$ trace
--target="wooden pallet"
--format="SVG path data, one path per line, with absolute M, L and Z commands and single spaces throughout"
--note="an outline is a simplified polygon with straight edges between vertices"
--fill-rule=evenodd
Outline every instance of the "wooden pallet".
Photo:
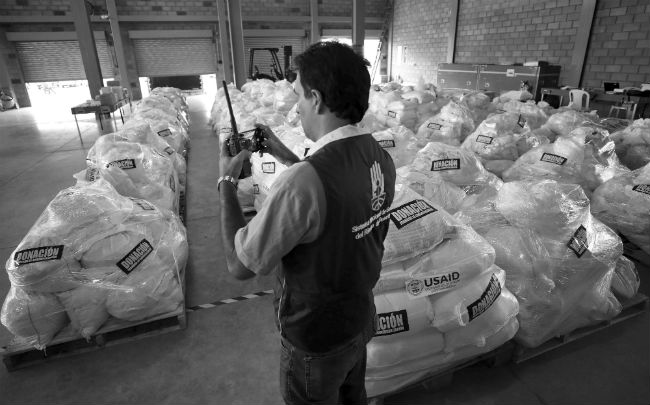
M 497 348 L 487 353 L 468 359 L 450 367 L 427 374 L 418 381 L 391 392 L 375 397 L 369 398 L 369 405 L 382 405 L 386 397 L 416 388 L 421 387 L 428 391 L 436 391 L 451 385 L 455 373 L 468 367 L 479 364 L 483 364 L 489 367 L 494 367 L 503 365 L 509 362 L 515 349 L 515 345 L 512 341 L 508 341 Z
M 642 314 L 648 311 L 650 304 L 650 299 L 646 296 L 639 293 L 631 299 L 624 302 L 622 302 L 623 308 L 620 314 L 612 319 L 607 321 L 577 329 L 562 336 L 556 337 L 549 340 L 537 347 L 533 348 L 526 348 L 520 345 L 516 347 L 511 361 L 517 364 L 533 358 L 545 353 L 592 334 L 628 319 Z

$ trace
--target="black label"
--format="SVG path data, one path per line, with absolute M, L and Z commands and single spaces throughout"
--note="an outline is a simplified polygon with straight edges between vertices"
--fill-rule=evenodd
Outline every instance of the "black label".
M 586 229 L 584 226 L 580 225 L 576 231 L 573 236 L 569 241 L 567 245 L 569 249 L 571 249 L 576 255 L 579 259 L 588 249 L 588 242 Z
M 387 114 L 389 117 L 394 118 L 397 116 L 397 113 L 392 111 L 388 111 Z
M 96 168 L 92 167 L 94 168 L 88 168 L 86 171 L 86 176 L 85 176 L 87 181 L 92 182 L 98 179 L 99 177 L 99 172 Z
M 162 137 L 167 137 L 171 135 L 172 134 L 170 129 L 163 129 L 165 130 L 158 131 L 157 134 Z
M 120 159 L 122 160 L 118 160 L 108 163 L 106 167 L 116 167 L 125 170 L 133 169 L 136 168 L 135 160 L 133 159 Z
M 467 307 L 467 311 L 469 316 L 469 321 L 471 321 L 486 311 L 495 301 L 499 297 L 501 293 L 501 286 L 497 277 L 493 274 L 490 279 L 490 280 L 486 289 L 482 294 L 480 298 L 472 303 Z
M 427 125 L 427 128 L 435 130 L 440 130 L 443 126 L 443 125 L 438 123 L 432 122 Z
M 382 140 L 378 141 L 380 146 L 383 148 L 394 148 L 395 146 L 395 141 L 393 140 Z
M 394 224 L 399 229 L 418 219 L 438 211 L 424 200 L 415 200 L 391 210 L 390 213 L 390 217 Z
M 526 123 L 526 120 L 520 113 L 517 124 L 523 129 Z
M 557 155 L 549 153 L 543 153 L 542 157 L 541 157 L 540 161 L 551 163 L 558 165 L 563 165 L 567 162 L 567 158 Z
M 275 173 L 275 162 L 263 162 L 262 165 L 262 172 L 264 173 L 271 174 Z
M 134 203 L 142 209 L 145 210 L 155 210 L 155 207 L 147 201 L 145 200 L 134 198 L 130 198 Z
M 633 186 L 632 190 L 637 192 L 642 193 L 649 195 L 650 195 L 650 184 L 641 184 Z
M 253 194 L 260 194 L 259 187 L 259 185 L 258 184 L 254 184 L 253 187 Z
M 408 315 L 406 310 L 399 310 L 386 313 L 377 314 L 376 322 L 377 326 L 377 330 L 375 336 L 384 336 L 404 332 L 409 331 Z
M 310 149 L 311 148 L 305 148 L 305 151 L 303 157 L 306 157 Z
M 506 113 L 506 110 L 501 109 L 497 109 L 496 112 L 500 114 L 505 113 Z
M 141 240 L 137 246 L 133 249 L 125 256 L 115 264 L 124 272 L 128 274 L 134 270 L 147 256 L 153 252 L 153 248 L 151 244 L 145 239 Z
M 56 245 L 52 246 L 47 246 L 27 249 L 15 252 L 13 260 L 16 266 L 32 263 L 61 259 L 64 246 L 62 245 Z
M 174 193 L 176 190 L 175 179 L 173 175 L 170 175 L 169 180 L 169 184 L 170 188 Z
M 169 155 L 172 155 L 175 151 L 171 147 L 167 147 L 163 150 Z
M 436 160 L 432 161 L 431 171 L 457 170 L 461 169 L 460 168 L 460 159 L 446 159 Z
M 488 136 L 484 135 L 478 135 L 476 139 L 476 142 L 487 144 L 491 144 L 493 140 L 493 137 Z

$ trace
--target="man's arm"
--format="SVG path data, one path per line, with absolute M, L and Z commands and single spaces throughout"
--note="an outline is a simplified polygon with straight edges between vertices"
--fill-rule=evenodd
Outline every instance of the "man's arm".
M 238 230 L 246 226 L 246 222 L 237 197 L 237 186 L 229 181 L 222 181 L 218 186 L 220 198 L 221 212 L 221 229 L 222 245 L 226 256 L 228 271 L 236 278 L 242 280 L 249 279 L 255 276 L 255 273 L 249 269 L 241 262 L 237 256 L 234 243 L 235 235 Z M 241 171 L 243 163 L 246 159 L 250 158 L 251 153 L 248 151 L 243 151 L 233 158 L 229 156 L 228 149 L 225 141 L 221 149 L 219 166 L 221 176 L 229 176 L 236 179 Z
M 262 124 L 257 124 L 255 126 L 264 130 L 264 140 L 263 144 L 265 148 L 265 152 L 269 153 L 281 163 L 286 166 L 290 166 L 300 161 L 300 158 L 298 157 L 289 149 L 284 144 L 273 132 L 270 127 Z

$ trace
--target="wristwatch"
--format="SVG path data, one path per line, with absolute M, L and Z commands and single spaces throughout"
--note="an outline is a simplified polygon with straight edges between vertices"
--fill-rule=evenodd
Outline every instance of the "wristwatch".
M 226 175 L 218 178 L 217 183 L 217 189 L 220 190 L 220 187 L 221 183 L 225 181 L 231 183 L 236 189 L 238 186 L 238 181 L 234 178 L 232 176 Z

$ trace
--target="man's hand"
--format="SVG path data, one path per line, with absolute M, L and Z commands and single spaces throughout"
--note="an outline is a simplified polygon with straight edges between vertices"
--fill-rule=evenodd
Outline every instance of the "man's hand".
M 251 157 L 251 152 L 247 150 L 243 150 L 238 153 L 234 158 L 229 155 L 229 151 L 226 142 L 224 141 L 221 148 L 219 167 L 219 176 L 224 176 L 228 175 L 236 179 L 238 178 L 241 172 L 244 161 Z
M 265 141 L 263 140 L 264 152 L 270 154 L 283 164 L 289 166 L 301 160 L 289 149 L 288 149 L 284 143 L 274 134 L 270 127 L 262 124 L 255 124 L 256 127 L 263 129 Z

